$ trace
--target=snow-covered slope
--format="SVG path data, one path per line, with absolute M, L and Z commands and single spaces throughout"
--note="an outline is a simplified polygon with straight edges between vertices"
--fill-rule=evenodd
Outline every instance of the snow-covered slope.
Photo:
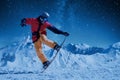
M 28 38 L 20 42 L 16 42 L 11 45 L 5 47 L 0 49 L 0 75 L 1 73 L 0 78 L 1 78 L 6 80 L 15 79 L 15 74 L 20 75 L 27 78 L 24 80 L 29 80 L 31 79 L 38 80 L 42 79 L 47 80 L 47 79 L 58 80 L 120 80 L 120 42 L 116 43 L 112 45 L 108 48 L 107 49 L 95 47 L 90 47 L 89 45 L 83 44 L 73 44 L 71 43 L 67 45 L 64 45 L 62 49 L 60 51 L 55 60 L 46 71 L 45 73 L 41 74 L 40 72 L 42 68 L 42 65 L 35 53 L 34 46 L 31 41 L 29 35 Z M 44 52 L 50 60 L 53 56 L 53 50 L 48 47 L 44 45 L 43 46 L 43 50 Z M 9 79 L 7 77 L 3 76 L 3 74 L 9 76 L 11 76 L 11 78 Z M 30 77 L 29 75 L 34 75 Z

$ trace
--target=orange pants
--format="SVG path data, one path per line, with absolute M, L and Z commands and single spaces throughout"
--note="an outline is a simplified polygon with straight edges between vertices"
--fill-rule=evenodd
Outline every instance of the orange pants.
M 55 48 L 53 47 L 57 44 L 56 43 L 50 40 L 45 36 L 47 35 L 41 34 L 40 37 L 34 44 L 36 51 L 37 55 L 41 61 L 43 63 L 47 61 L 47 59 L 43 53 L 42 50 L 42 43 L 46 44 L 47 45 L 52 48 Z

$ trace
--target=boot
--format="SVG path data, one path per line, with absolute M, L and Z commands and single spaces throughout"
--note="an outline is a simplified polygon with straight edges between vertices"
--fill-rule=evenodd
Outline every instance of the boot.
M 59 50 L 61 47 L 61 45 L 60 47 L 57 43 L 54 47 L 54 50 L 59 51 Z
M 49 66 L 50 62 L 48 61 L 47 61 L 43 63 L 43 68 L 45 69 Z

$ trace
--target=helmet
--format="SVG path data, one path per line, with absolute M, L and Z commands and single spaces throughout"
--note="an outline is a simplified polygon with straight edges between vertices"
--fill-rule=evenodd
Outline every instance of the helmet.
M 48 18 L 49 16 L 50 15 L 46 12 L 43 12 L 40 16 L 44 18 Z
M 38 18 L 39 21 L 43 23 L 47 21 L 48 21 L 49 14 L 47 12 L 43 12 Z

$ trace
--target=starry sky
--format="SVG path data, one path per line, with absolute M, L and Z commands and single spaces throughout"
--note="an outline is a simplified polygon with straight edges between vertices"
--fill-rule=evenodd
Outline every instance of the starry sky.
M 20 22 L 22 18 L 31 17 L 37 17 L 39 16 L 41 12 L 45 11 L 49 13 L 50 14 L 49 21 L 49 22 L 57 27 L 57 28 L 70 33 L 70 35 L 68 38 L 66 43 L 75 43 L 73 44 L 85 43 L 92 46 L 105 47 L 107 47 L 112 44 L 120 41 L 120 0 L 2 0 L 0 3 L 0 47 L 2 47 L 11 44 L 16 41 L 21 41 L 25 36 L 30 35 L 31 35 L 29 26 L 23 28 L 20 26 Z M 56 35 L 49 31 L 48 32 L 48 37 L 53 40 L 55 40 L 58 42 L 60 42 L 63 38 L 64 37 L 60 35 Z

